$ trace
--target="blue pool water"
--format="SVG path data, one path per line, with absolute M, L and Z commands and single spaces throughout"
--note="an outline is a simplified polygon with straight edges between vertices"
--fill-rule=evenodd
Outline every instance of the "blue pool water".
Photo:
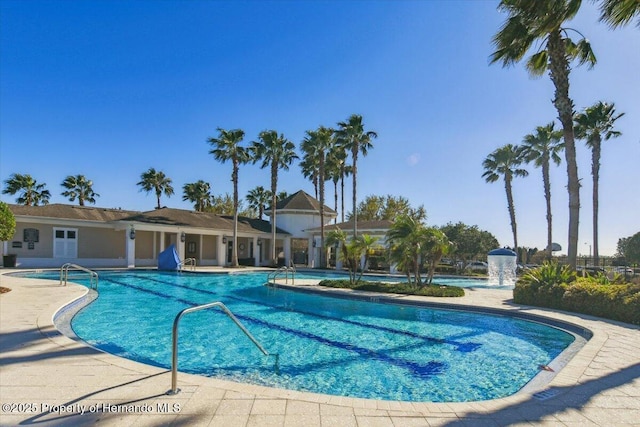
M 74 316 L 71 325 L 76 334 L 91 345 L 117 355 L 165 368 L 171 368 L 171 331 L 174 318 L 183 308 L 215 301 L 222 301 L 269 352 L 279 354 L 278 368 L 273 357 L 265 357 L 220 310 L 215 309 L 191 313 L 181 320 L 179 331 L 179 371 L 268 386 L 346 396 L 392 400 L 445 402 L 485 400 L 503 397 L 517 392 L 539 372 L 539 366 L 548 364 L 574 340 L 573 336 L 558 329 L 514 318 L 447 310 L 366 302 L 328 297 L 266 287 L 266 273 L 228 274 L 184 274 L 147 271 L 100 272 L 99 298 Z

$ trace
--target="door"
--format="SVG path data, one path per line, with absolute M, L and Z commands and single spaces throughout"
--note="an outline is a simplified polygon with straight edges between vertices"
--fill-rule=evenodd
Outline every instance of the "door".
M 54 258 L 77 258 L 77 229 L 59 228 L 54 228 Z

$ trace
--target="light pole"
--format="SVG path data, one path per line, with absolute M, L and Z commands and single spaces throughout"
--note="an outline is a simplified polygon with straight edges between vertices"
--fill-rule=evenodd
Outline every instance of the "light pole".
M 585 245 L 589 245 L 589 259 L 591 262 L 592 252 L 592 245 L 587 242 L 585 242 Z M 585 261 L 585 265 L 586 267 L 586 263 Z

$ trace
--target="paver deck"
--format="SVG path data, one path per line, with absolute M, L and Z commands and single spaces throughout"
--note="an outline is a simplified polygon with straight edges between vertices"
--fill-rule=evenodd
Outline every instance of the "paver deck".
M 79 426 L 91 425 L 150 426 L 314 426 L 473 426 L 534 425 L 589 426 L 640 425 L 640 327 L 588 316 L 515 305 L 511 302 L 512 292 L 487 289 L 467 290 L 465 298 L 447 298 L 449 303 L 525 311 L 577 324 L 591 330 L 594 335 L 586 344 L 551 381 L 540 389 L 490 401 L 459 403 L 409 403 L 349 398 L 277 389 L 237 383 L 181 373 L 179 379 L 180 394 L 166 395 L 172 378 L 169 371 L 107 354 L 64 336 L 53 326 L 53 316 L 57 310 L 87 291 L 80 285 L 59 286 L 57 281 L 36 280 L 0 275 L 0 285 L 13 290 L 0 295 L 0 425 Z M 297 286 L 312 285 L 298 280 Z

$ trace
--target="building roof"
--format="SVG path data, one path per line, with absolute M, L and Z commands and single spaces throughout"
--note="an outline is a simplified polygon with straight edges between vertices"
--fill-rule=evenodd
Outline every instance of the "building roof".
M 58 219 L 103 222 L 139 222 L 151 224 L 224 230 L 233 231 L 233 217 L 204 212 L 199 212 L 169 208 L 163 208 L 145 212 L 116 209 L 58 204 L 48 204 L 50 205 L 38 206 L 8 205 L 15 216 L 23 216 Z M 238 217 L 238 232 L 262 232 L 266 233 L 271 231 L 271 226 L 269 221 L 244 217 Z M 280 234 L 290 234 L 277 227 L 276 232 Z
M 138 213 L 135 211 L 131 211 L 119 209 L 103 208 L 61 204 L 47 204 L 49 205 L 38 206 L 8 205 L 14 215 L 49 218 L 105 222 L 117 221 Z
M 391 228 L 393 221 L 389 220 L 373 220 L 369 221 L 357 221 L 358 232 L 385 232 Z M 354 225 L 353 221 L 349 221 L 341 223 L 324 225 L 325 232 L 332 231 L 338 229 L 338 228 L 348 233 L 351 229 L 352 231 Z M 305 231 L 312 232 L 320 232 L 320 227 L 314 227 Z
M 310 211 L 319 213 L 320 209 L 320 202 L 304 191 L 301 190 L 276 203 L 276 211 Z M 328 216 L 337 216 L 337 213 L 332 209 L 325 205 L 324 206 L 324 213 Z M 270 212 L 270 209 L 265 212 Z

